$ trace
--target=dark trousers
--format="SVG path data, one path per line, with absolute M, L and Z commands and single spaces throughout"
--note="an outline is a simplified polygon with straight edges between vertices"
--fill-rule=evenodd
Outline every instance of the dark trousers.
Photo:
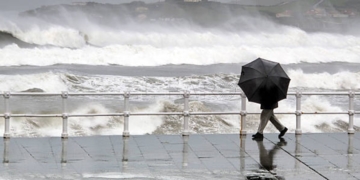
M 285 128 L 280 122 L 274 114 L 273 111 L 273 109 L 263 109 L 260 116 L 260 123 L 258 128 L 258 132 L 262 134 L 269 120 L 270 120 L 273 125 L 280 131 L 281 131 Z

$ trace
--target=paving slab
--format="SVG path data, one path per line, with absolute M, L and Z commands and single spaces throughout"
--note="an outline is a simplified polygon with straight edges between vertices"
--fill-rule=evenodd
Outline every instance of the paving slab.
M 289 133 L 285 135 L 283 139 L 279 139 L 276 134 L 269 133 L 262 141 L 253 141 L 250 135 L 242 136 L 235 134 L 196 134 L 187 136 L 177 135 L 137 135 L 128 137 L 116 136 L 101 136 L 71 137 L 64 139 L 57 137 L 25 138 L 14 137 L 9 139 L 0 139 L 0 146 L 2 162 L 0 166 L 0 179 L 117 179 L 167 179 L 171 180 L 192 179 L 200 180 L 223 179 L 289 179 L 293 180 L 342 179 L 356 180 L 360 179 L 360 135 L 343 133 L 312 133 L 297 135 Z

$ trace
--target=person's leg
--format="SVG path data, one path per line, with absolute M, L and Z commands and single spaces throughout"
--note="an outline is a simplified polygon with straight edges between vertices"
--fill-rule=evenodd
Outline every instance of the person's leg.
M 280 131 L 284 130 L 285 126 L 284 127 L 274 114 L 273 111 L 272 113 L 269 119 L 270 119 L 270 122 Z
M 284 136 L 288 129 L 280 123 L 280 122 L 274 114 L 272 111 L 272 114 L 270 118 L 271 123 L 277 128 L 280 133 L 279 136 L 280 139 L 283 135 Z
M 273 110 L 271 109 L 263 109 L 260 116 L 260 123 L 258 129 L 258 133 L 263 134 L 263 130 L 264 130 L 270 118 L 273 113 Z

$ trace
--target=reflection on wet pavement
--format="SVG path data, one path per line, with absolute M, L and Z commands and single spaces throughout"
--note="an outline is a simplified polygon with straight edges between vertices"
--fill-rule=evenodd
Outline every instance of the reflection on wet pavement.
M 360 179 L 360 136 L 356 134 L 350 135 L 343 133 L 306 134 L 300 135 L 288 134 L 282 139 L 278 139 L 277 134 L 265 134 L 265 138 L 261 141 L 253 141 L 250 136 L 241 136 L 234 134 L 209 135 L 209 134 L 184 136 L 178 135 L 143 135 L 126 137 L 118 136 L 106 136 L 72 137 L 65 139 L 55 137 L 33 138 L 18 138 L 2 139 L 3 151 L 3 162 L 0 168 L 0 174 L 3 179 L 39 179 L 43 178 L 60 179 L 68 178 L 77 179 L 106 179 L 110 178 L 121 179 L 125 178 L 134 179 L 195 179 L 199 180 L 224 179 L 300 179 Z

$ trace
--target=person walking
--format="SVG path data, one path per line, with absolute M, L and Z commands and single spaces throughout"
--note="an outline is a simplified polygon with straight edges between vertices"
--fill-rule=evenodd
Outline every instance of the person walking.
M 273 123 L 276 128 L 280 131 L 279 138 L 285 135 L 288 129 L 280 123 L 274 114 L 273 109 L 278 108 L 278 102 L 286 98 L 289 85 L 290 79 L 284 70 L 279 63 L 261 58 L 257 58 L 257 59 L 247 64 L 243 65 L 240 77 L 238 84 L 248 99 L 247 101 L 261 104 L 262 113 L 261 113 L 260 122 L 257 133 L 253 135 L 253 138 L 260 139 L 264 138 L 263 132 L 269 120 Z
M 278 136 L 280 138 L 284 136 L 288 129 L 283 125 L 281 123 L 277 118 L 274 113 L 273 110 L 278 107 L 278 103 L 268 103 L 272 101 L 263 101 L 263 103 L 261 103 L 261 107 L 260 107 L 262 110 L 260 117 L 260 123 L 258 128 L 257 133 L 252 136 L 254 140 L 262 140 L 264 136 L 263 133 L 264 130 L 269 120 L 277 129 L 280 133 Z

